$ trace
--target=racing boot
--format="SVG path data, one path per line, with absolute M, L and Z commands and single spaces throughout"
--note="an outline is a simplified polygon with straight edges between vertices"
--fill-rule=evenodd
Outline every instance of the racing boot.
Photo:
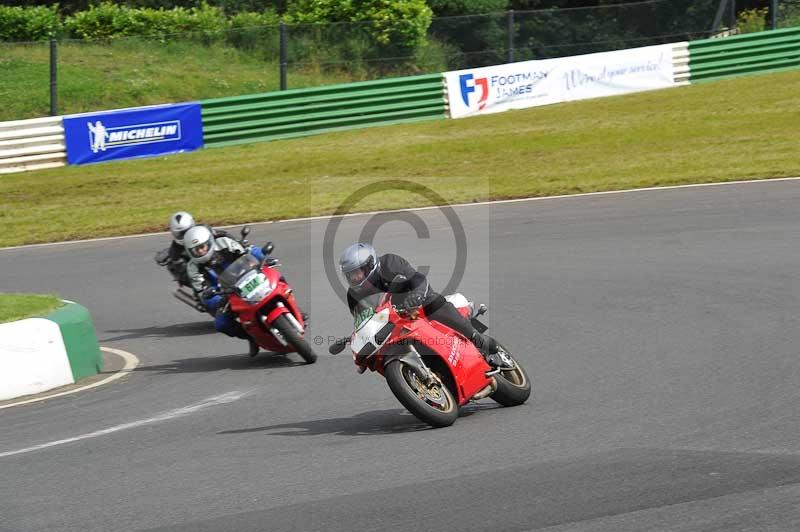
M 487 363 L 494 368 L 503 369 L 509 369 L 513 368 L 513 363 L 507 357 L 500 353 L 496 340 L 490 336 L 475 331 L 472 336 L 471 340 L 484 357 Z
M 250 357 L 254 357 L 259 353 L 260 347 L 253 338 L 249 337 L 247 338 L 249 345 L 249 355 Z

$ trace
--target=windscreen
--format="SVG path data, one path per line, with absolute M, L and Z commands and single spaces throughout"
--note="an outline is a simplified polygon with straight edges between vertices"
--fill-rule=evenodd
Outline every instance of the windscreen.
M 248 253 L 246 253 L 239 258 L 226 268 L 219 278 L 220 285 L 224 288 L 233 288 L 238 280 L 245 274 L 259 267 L 260 263 L 257 259 Z

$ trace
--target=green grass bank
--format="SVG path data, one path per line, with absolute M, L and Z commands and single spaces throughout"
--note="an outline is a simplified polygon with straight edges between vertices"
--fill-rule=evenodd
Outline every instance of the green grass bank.
M 160 43 L 131 38 L 99 44 L 77 41 L 60 43 L 58 47 L 58 114 L 69 114 L 156 104 L 181 102 L 233 95 L 274 91 L 279 89 L 279 66 L 277 60 L 266 61 L 254 54 L 221 44 L 208 46 L 187 42 L 170 42 Z M 0 43 L 0 121 L 16 120 L 48 116 L 50 107 L 49 46 L 45 41 L 25 44 Z M 352 81 L 354 77 L 332 71 L 325 71 L 318 65 L 309 64 L 292 70 L 288 79 L 291 89 Z
M 210 149 L 184 155 L 8 175 L 0 178 L 0 217 L 6 230 L 0 236 L 0 246 L 162 231 L 171 211 L 186 209 L 205 222 L 219 225 L 333 213 L 342 200 L 360 186 L 385 179 L 410 179 L 439 191 L 449 203 L 732 180 L 800 176 L 800 110 L 800 70 L 510 112 L 480 117 L 377 128 L 226 148 Z M 372 196 L 358 211 L 426 205 L 420 196 L 392 193 Z
M 4 323 L 39 316 L 44 316 L 65 304 L 60 299 L 52 295 L 40 295 L 10 294 L 0 293 L 0 323 Z

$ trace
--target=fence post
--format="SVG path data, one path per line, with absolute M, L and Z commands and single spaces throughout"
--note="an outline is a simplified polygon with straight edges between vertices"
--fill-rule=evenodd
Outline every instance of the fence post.
M 57 116 L 57 41 L 54 39 L 50 39 L 50 116 Z
M 719 32 L 722 21 L 723 16 L 725 9 L 729 2 L 729 0 L 720 0 L 714 19 L 712 23 L 712 27 L 709 33 L 709 37 L 713 37 L 717 32 Z
M 287 70 L 288 56 L 287 45 L 288 43 L 286 25 L 282 20 L 279 25 L 280 33 L 280 90 L 287 90 Z
M 507 36 L 508 46 L 507 44 L 508 52 L 508 62 L 510 63 L 514 62 L 514 9 L 507 11 Z
M 770 29 L 774 30 L 777 29 L 777 20 L 778 4 L 778 0 L 770 0 Z

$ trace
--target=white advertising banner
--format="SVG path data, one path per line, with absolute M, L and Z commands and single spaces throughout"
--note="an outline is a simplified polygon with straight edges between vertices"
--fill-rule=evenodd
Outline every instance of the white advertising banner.
M 569 101 L 630 93 L 674 86 L 673 44 L 646 47 L 560 58 L 515 63 L 450 72 L 445 73 L 451 118 L 457 118 Z

